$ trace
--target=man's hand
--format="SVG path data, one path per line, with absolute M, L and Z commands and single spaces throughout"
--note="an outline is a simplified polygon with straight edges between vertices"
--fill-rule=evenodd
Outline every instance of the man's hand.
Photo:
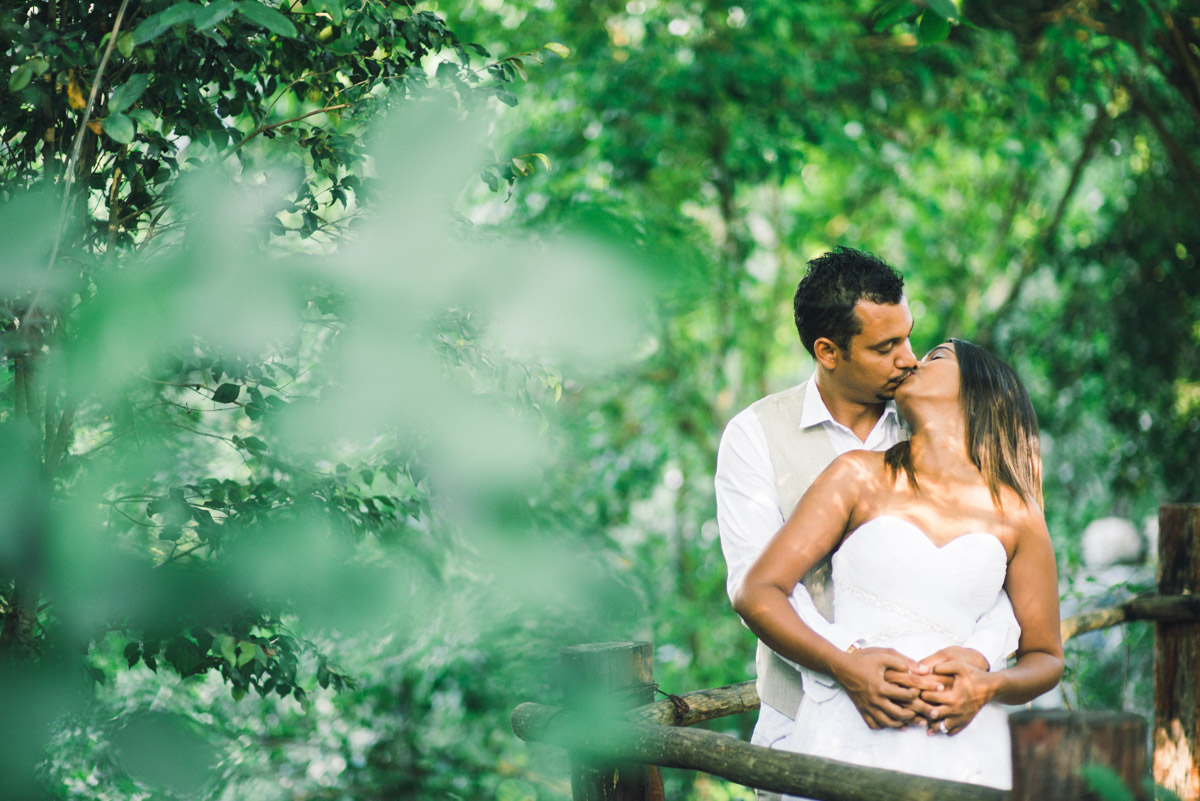
M 834 670 L 834 677 L 843 687 L 870 728 L 875 729 L 904 727 L 910 724 L 918 714 L 910 706 L 919 699 L 920 690 L 910 684 L 889 680 L 888 676 L 923 676 L 929 672 L 929 668 L 909 659 L 893 649 L 879 648 L 863 648 L 847 654 Z

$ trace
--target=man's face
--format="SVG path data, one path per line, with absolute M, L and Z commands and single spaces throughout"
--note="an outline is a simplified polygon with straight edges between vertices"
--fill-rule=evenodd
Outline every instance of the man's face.
M 840 392 L 849 400 L 860 403 L 876 403 L 891 400 L 897 389 L 917 363 L 909 341 L 913 320 L 906 299 L 902 298 L 898 304 L 879 304 L 863 299 L 856 304 L 855 313 L 861 325 L 861 332 L 852 338 L 846 350 L 837 349 L 836 367 L 831 372 Z

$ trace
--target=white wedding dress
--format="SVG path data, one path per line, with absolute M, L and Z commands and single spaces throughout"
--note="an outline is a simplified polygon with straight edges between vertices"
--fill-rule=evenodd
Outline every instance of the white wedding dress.
M 869 647 L 889 647 L 918 660 L 946 646 L 960 644 L 974 629 L 977 619 L 993 606 L 1006 576 L 1007 554 L 999 539 L 988 533 L 971 533 L 957 537 L 939 548 L 917 526 L 901 518 L 883 515 L 864 523 L 846 539 L 832 559 L 835 621 L 863 635 Z M 789 750 L 857 764 L 1006 789 L 1012 788 L 1011 747 L 1006 711 L 998 704 L 987 704 L 969 725 L 953 736 L 930 735 L 922 728 L 871 730 L 846 693 L 839 688 L 805 680 L 805 695 L 796 717 L 795 730 L 782 746 Z

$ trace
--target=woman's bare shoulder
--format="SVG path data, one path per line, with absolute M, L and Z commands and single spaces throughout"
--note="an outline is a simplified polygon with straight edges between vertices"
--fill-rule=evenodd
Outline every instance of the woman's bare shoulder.
M 1005 508 L 1005 522 L 1014 532 L 1019 540 L 1032 539 L 1049 542 L 1050 536 L 1044 514 L 1039 504 L 1032 499 L 1026 502 L 1022 500 L 1012 492 L 1012 500 L 1006 499 Z
M 885 470 L 884 453 L 867 450 L 853 450 L 842 454 L 835 458 L 826 471 L 826 475 L 841 481 L 850 481 L 858 483 L 876 480 L 883 476 Z

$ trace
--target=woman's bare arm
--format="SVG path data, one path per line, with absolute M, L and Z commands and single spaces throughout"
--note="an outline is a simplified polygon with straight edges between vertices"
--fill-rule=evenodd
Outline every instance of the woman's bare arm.
M 787 599 L 800 579 L 838 546 L 854 518 L 855 507 L 863 488 L 877 481 L 883 466 L 880 455 L 859 451 L 840 456 L 814 482 L 791 515 L 744 576 L 734 595 L 734 608 L 753 632 L 771 649 L 801 665 L 834 677 L 846 690 L 871 728 L 901 726 L 916 716 L 907 706 L 917 696 L 917 690 L 885 680 L 886 670 L 928 672 L 926 668 L 891 649 L 866 648 L 848 655 L 804 625 Z
M 1064 666 L 1060 627 L 1059 597 L 1056 562 L 1052 543 L 1042 513 L 1035 508 L 1029 511 L 1029 522 L 1021 531 L 1008 567 L 1006 586 L 1021 630 L 1016 665 L 999 673 L 993 699 L 1008 704 L 1025 703 L 1053 688 L 1060 681 Z

